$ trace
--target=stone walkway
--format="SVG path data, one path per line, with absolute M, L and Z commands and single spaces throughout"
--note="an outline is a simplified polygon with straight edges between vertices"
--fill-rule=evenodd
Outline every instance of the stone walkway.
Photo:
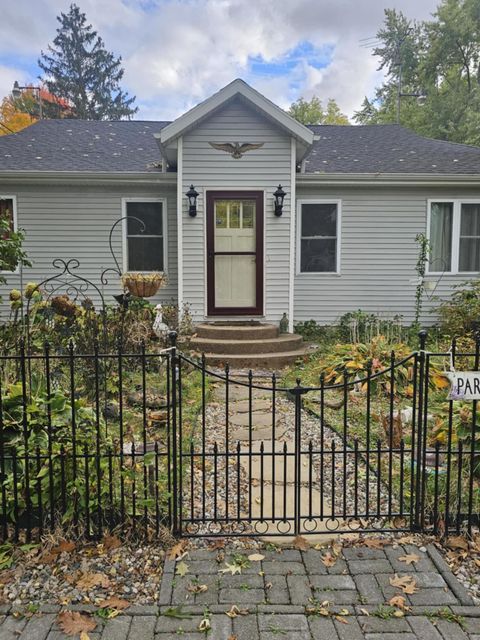
M 176 575 L 176 564 L 166 559 L 158 606 L 131 607 L 114 619 L 106 622 L 95 616 L 98 627 L 87 635 L 92 640 L 166 640 L 182 638 L 186 640 L 299 640 L 480 640 L 480 607 L 474 606 L 470 596 L 454 577 L 433 545 L 421 550 L 412 545 L 395 545 L 379 549 L 362 546 L 344 548 L 334 565 L 327 568 L 321 560 L 321 550 L 300 551 L 295 549 L 261 551 L 262 559 L 243 563 L 238 553 L 246 557 L 251 552 L 239 549 L 234 556 L 232 551 L 191 550 L 182 561 L 188 566 L 185 576 Z M 0 640 L 63 640 L 67 637 L 60 632 L 54 620 L 60 607 L 47 606 L 28 619 L 4 606 L 1 610 Z M 413 576 L 419 589 L 409 596 L 389 583 L 394 574 Z M 403 595 L 407 609 L 402 617 L 395 617 L 398 610 L 386 604 L 394 595 Z M 398 558 L 407 554 L 420 556 L 416 562 L 408 566 Z M 228 568 L 226 563 L 245 566 L 234 575 L 220 570 Z M 94 614 L 92 606 L 68 607 Z M 237 617 L 226 616 L 236 606 Z M 201 625 L 209 631 L 200 632 Z

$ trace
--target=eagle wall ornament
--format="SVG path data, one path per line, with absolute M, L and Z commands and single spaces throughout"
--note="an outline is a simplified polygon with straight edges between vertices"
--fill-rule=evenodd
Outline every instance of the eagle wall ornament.
M 215 149 L 227 152 L 235 159 L 240 159 L 247 151 L 258 149 L 264 146 L 265 143 L 243 143 L 241 144 L 237 142 L 235 143 L 219 143 L 209 142 L 210 146 Z

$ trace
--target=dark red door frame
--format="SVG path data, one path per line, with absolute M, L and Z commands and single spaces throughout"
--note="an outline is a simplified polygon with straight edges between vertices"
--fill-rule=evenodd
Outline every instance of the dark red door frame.
M 263 205 L 264 195 L 263 191 L 207 191 L 206 198 L 207 214 L 207 315 L 263 315 L 263 302 L 264 294 L 263 290 L 264 262 L 263 240 L 264 230 L 264 209 Z M 256 307 L 215 307 L 215 232 L 214 205 L 215 200 L 237 200 L 245 199 L 255 200 L 256 208 L 255 228 L 256 232 L 256 250 L 255 254 L 256 264 Z M 246 252 L 231 252 L 239 255 Z M 216 252 L 225 255 L 230 252 Z

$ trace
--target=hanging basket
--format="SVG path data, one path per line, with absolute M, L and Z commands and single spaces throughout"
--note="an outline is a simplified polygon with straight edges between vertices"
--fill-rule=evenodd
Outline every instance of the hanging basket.
M 142 274 L 140 273 L 127 273 L 122 276 L 122 281 L 124 288 L 128 290 L 130 294 L 136 297 L 145 298 L 154 296 L 161 287 L 164 286 L 167 280 L 165 274 L 157 273 Z

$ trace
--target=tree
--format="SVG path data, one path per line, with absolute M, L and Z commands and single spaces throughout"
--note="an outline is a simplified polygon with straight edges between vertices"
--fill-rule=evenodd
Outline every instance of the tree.
M 71 4 L 68 14 L 60 13 L 57 19 L 60 24 L 53 45 L 49 45 L 47 54 L 42 51 L 38 63 L 45 75 L 42 80 L 50 92 L 59 98 L 68 101 L 72 108 L 72 117 L 93 120 L 105 119 L 118 120 L 132 116 L 139 108 L 132 106 L 135 100 L 119 87 L 124 74 L 121 64 L 121 57 L 116 57 L 105 49 L 103 41 L 86 21 L 86 15 L 82 13 L 77 5 Z
M 324 124 L 328 124 L 349 125 L 348 117 L 342 113 L 339 107 L 334 99 L 329 99 L 326 108 L 324 108 L 321 101 L 317 96 L 313 96 L 309 102 L 302 97 L 292 103 L 288 111 L 291 116 L 303 124 L 307 125 Z
M 478 0 L 442 0 L 431 20 L 420 23 L 408 20 L 402 13 L 391 10 L 386 10 L 384 25 L 376 34 L 381 44 L 372 51 L 380 60 L 379 68 L 386 71 L 386 80 L 376 91 L 373 99 L 365 98 L 362 108 L 354 114 L 354 119 L 361 124 L 396 122 L 399 80 L 401 75 L 401 92 L 407 94 L 424 94 L 425 98 L 422 105 L 412 96 L 401 96 L 400 123 L 423 135 L 435 138 L 471 144 L 480 144 L 480 4 Z
M 27 112 L 20 110 L 16 104 L 16 101 L 10 96 L 5 96 L 0 104 L 0 136 L 19 131 L 36 121 L 34 117 Z

